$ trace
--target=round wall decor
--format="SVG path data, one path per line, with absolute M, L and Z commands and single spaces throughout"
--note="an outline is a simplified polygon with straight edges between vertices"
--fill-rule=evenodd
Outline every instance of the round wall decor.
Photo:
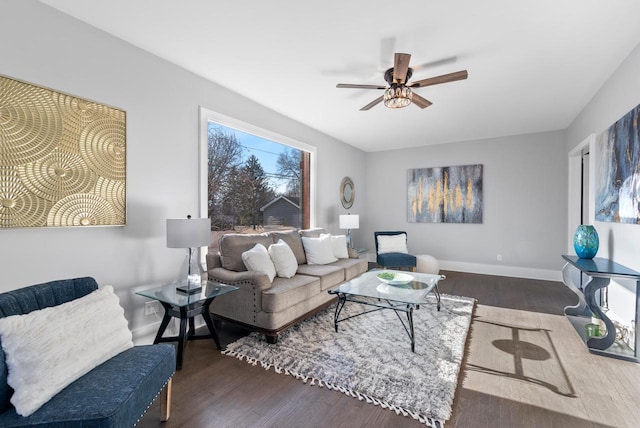
M 344 177 L 341 183 L 340 188 L 340 196 L 342 205 L 346 210 L 352 207 L 354 201 L 355 195 L 354 182 L 348 177 Z

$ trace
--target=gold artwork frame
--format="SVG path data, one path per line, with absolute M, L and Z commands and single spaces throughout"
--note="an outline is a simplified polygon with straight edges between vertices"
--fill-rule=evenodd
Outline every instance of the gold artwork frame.
M 0 75 L 0 229 L 36 227 L 109 226 L 126 225 L 126 111 Z

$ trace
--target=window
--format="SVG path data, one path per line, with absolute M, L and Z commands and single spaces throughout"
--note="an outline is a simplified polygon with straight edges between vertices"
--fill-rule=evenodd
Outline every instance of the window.
M 314 202 L 313 181 L 315 149 L 308 145 L 246 123 L 202 109 L 201 114 L 201 209 L 201 215 L 211 217 L 213 233 L 243 232 L 253 233 L 271 230 L 308 228 L 312 224 Z M 212 245 L 218 243 L 214 236 Z

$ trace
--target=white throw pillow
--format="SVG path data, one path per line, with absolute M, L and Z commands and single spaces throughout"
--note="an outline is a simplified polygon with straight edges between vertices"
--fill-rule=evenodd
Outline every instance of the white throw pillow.
M 331 240 L 333 255 L 338 259 L 342 259 L 349 258 L 348 250 L 347 246 L 346 235 L 331 235 Z
M 32 414 L 64 388 L 99 365 L 125 350 L 133 347 L 132 336 L 122 308 L 112 286 L 105 286 L 85 296 L 56 306 L 34 311 L 28 314 L 11 316 L 0 319 L 0 334 L 8 368 L 7 383 L 15 390 L 10 400 L 19 415 L 27 417 Z
M 408 254 L 406 233 L 395 235 L 377 235 L 378 249 L 378 254 L 393 253 L 403 253 Z
M 252 248 L 242 253 L 242 259 L 245 266 L 248 270 L 261 272 L 267 275 L 272 282 L 276 275 L 276 270 L 267 250 L 265 246 L 259 243 Z
M 331 236 L 328 234 L 324 234 L 317 238 L 302 237 L 302 240 L 308 264 L 310 265 L 315 264 L 322 264 L 320 265 L 331 263 L 337 261 L 337 259 L 334 255 L 331 240 Z
M 295 256 L 292 250 L 284 240 L 280 239 L 277 243 L 270 245 L 268 251 L 275 268 L 278 277 L 289 278 L 293 277 L 297 273 L 298 264 Z

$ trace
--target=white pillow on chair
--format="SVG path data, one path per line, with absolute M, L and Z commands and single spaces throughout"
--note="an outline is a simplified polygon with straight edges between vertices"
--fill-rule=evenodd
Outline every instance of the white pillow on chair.
M 401 253 L 408 254 L 407 243 L 407 238 L 405 233 L 394 235 L 377 235 L 378 249 L 378 254 L 393 253 Z
M 27 314 L 10 316 L 0 319 L 0 334 L 8 368 L 7 383 L 15 390 L 10 400 L 19 415 L 26 417 L 33 413 L 64 388 L 99 365 L 125 350 L 133 347 L 132 336 L 122 308 L 112 286 L 105 286 L 87 295 L 56 306 L 33 311 Z

